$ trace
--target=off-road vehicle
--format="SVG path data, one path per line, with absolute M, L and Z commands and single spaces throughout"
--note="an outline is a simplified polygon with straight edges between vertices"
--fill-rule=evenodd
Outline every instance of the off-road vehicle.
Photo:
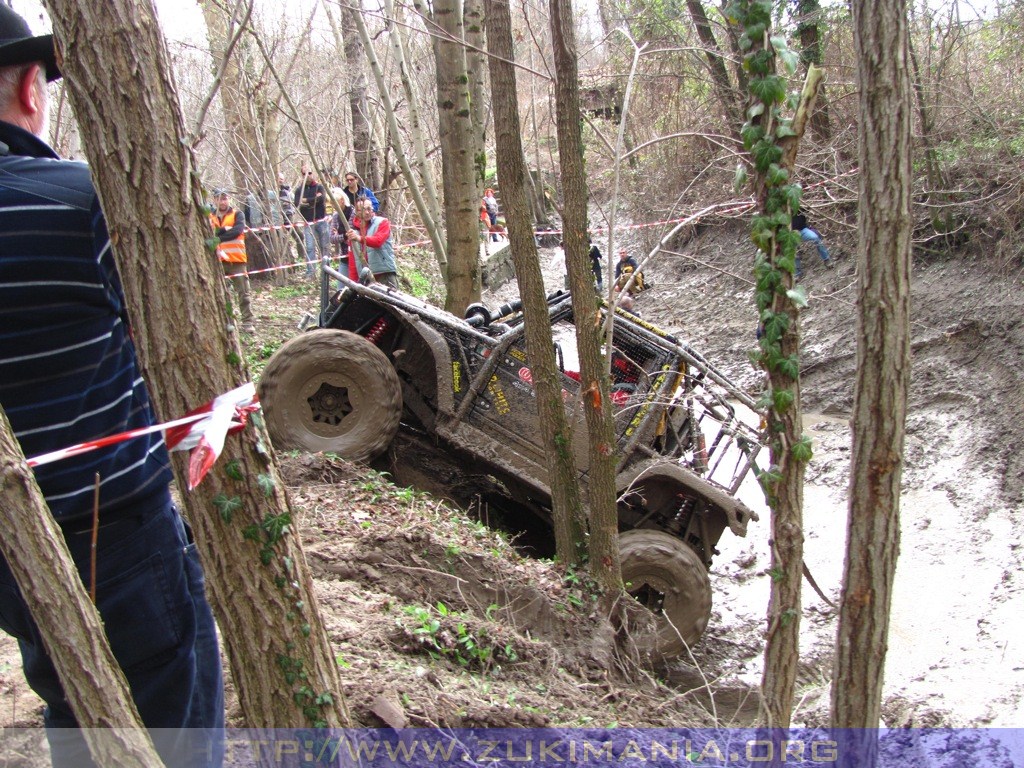
M 368 461 L 387 449 L 399 430 L 417 436 L 428 449 L 448 455 L 469 473 L 482 472 L 495 479 L 515 505 L 550 521 L 550 482 L 544 459 L 519 301 L 493 310 L 474 304 L 461 319 L 398 291 L 355 283 L 327 267 L 324 274 L 340 281 L 344 288 L 327 301 L 326 276 L 317 325 L 286 342 L 267 363 L 258 388 L 271 437 L 277 447 L 333 452 L 353 460 Z M 674 657 L 699 639 L 709 620 L 712 600 L 708 569 L 725 528 L 742 537 L 756 514 L 734 497 L 761 447 L 760 433 L 738 416 L 738 408 L 754 409 L 751 399 L 688 345 L 634 315 L 615 309 L 611 364 L 617 450 L 618 507 L 623 578 L 630 593 L 657 615 L 657 630 L 640 639 L 641 651 Z M 580 401 L 580 386 L 571 360 L 576 351 L 570 294 L 559 291 L 548 296 L 548 314 L 553 331 L 580 482 L 585 493 L 588 481 L 587 435 Z

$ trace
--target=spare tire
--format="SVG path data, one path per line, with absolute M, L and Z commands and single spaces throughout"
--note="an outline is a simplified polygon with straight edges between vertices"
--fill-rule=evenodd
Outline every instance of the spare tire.
M 619 535 L 619 546 L 623 581 L 629 594 L 654 613 L 654 629 L 632 632 L 633 640 L 641 654 L 658 658 L 670 658 L 678 656 L 700 639 L 710 619 L 712 600 L 708 572 L 697 553 L 681 540 L 663 531 L 634 528 Z
M 313 452 L 333 452 L 349 460 L 366 462 L 381 454 L 388 447 L 397 431 L 402 411 L 401 386 L 396 372 L 385 354 L 371 342 L 352 332 L 319 328 L 298 336 L 285 343 L 272 357 L 263 372 L 258 390 L 270 437 L 277 449 L 298 449 Z

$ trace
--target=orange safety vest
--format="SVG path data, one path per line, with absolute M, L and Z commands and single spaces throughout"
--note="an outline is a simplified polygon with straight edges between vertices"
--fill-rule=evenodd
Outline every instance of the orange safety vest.
M 217 254 L 221 261 L 233 263 L 247 263 L 247 256 L 244 235 L 244 231 L 238 238 L 218 244 L 216 248 Z M 221 220 L 216 213 L 211 213 L 210 218 L 214 231 L 221 227 L 229 229 L 235 226 L 238 212 L 232 209 Z

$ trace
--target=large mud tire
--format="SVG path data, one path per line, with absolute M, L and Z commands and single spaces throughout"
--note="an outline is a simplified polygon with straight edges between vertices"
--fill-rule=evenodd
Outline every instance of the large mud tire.
M 692 646 L 700 639 L 710 619 L 712 600 L 710 583 L 707 570 L 695 551 L 677 538 L 661 530 L 633 529 L 620 534 L 619 541 L 622 576 L 628 593 L 656 613 L 654 630 L 632 632 L 632 638 L 641 655 L 659 658 L 673 658 L 685 653 L 687 646 Z
M 389 446 L 397 431 L 402 411 L 401 387 L 397 374 L 385 354 L 372 343 L 360 336 L 346 331 L 320 329 L 305 333 L 286 342 L 271 358 L 260 379 L 259 394 L 272 442 L 279 449 L 298 449 L 314 452 L 333 452 L 349 460 L 367 462 L 381 453 Z

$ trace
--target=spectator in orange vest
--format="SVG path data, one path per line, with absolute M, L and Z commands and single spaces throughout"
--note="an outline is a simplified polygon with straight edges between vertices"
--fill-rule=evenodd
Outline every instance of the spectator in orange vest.
M 251 306 L 249 282 L 247 272 L 247 256 L 245 244 L 245 219 L 243 214 L 232 207 L 228 193 L 223 190 L 214 190 L 216 209 L 210 216 L 211 225 L 219 242 L 215 250 L 222 264 L 224 273 L 233 287 L 238 300 L 242 323 L 242 332 L 248 334 L 255 333 Z

